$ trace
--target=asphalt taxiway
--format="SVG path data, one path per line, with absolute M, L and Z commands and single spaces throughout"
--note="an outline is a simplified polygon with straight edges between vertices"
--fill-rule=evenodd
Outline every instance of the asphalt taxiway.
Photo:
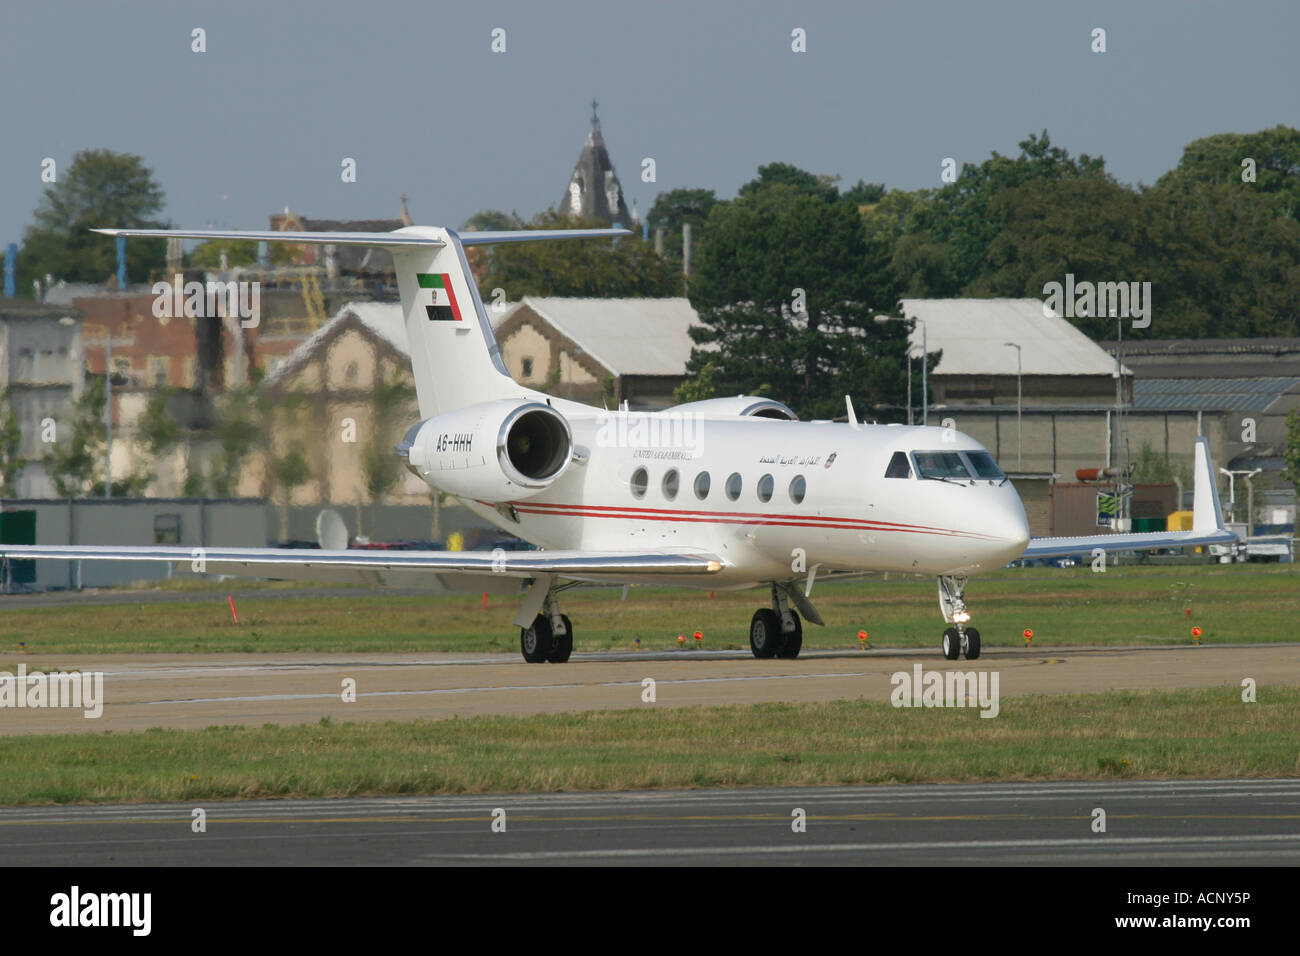
M 576 654 L 568 664 L 525 664 L 517 655 L 393 654 L 35 655 L 6 661 L 5 667 L 104 675 L 102 716 L 89 719 L 76 708 L 0 708 L 0 735 L 143 730 L 153 727 L 196 728 L 229 724 L 252 726 L 314 722 L 326 716 L 336 721 L 412 720 L 493 714 L 514 715 L 643 707 L 643 679 L 655 680 L 657 707 L 856 699 L 887 700 L 894 687 L 890 675 L 922 665 L 925 670 L 997 671 L 1002 699 L 1029 694 L 1077 693 L 1114 690 L 1212 687 L 1239 688 L 1245 677 L 1266 684 L 1300 685 L 1300 644 L 1275 644 L 1140 648 L 994 648 L 975 661 L 945 661 L 935 650 L 807 651 L 796 660 L 755 660 L 746 650 Z M 355 689 L 355 700 L 344 700 L 348 690 Z
M 784 789 L 485 795 L 148 805 L 0 808 L 0 833 L 6 865 L 111 866 L 162 865 L 697 865 L 702 864 L 1151 866 L 1156 865 L 1295 865 L 1300 863 L 1300 779 L 824 787 Z M 192 828 L 196 807 L 206 814 L 205 832 Z M 1105 810 L 1105 832 L 1094 831 L 1097 809 Z M 803 830 L 794 827 L 802 810 Z

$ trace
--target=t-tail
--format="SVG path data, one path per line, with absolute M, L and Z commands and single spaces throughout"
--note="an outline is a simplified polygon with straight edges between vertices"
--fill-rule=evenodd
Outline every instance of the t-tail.
M 161 238 L 221 239 L 327 245 L 358 245 L 386 249 L 393 256 L 421 417 L 426 419 L 460 407 L 520 395 L 520 387 L 513 382 L 503 360 L 464 251 L 465 246 L 554 239 L 619 237 L 632 234 L 624 229 L 534 230 L 458 233 L 443 227 L 410 226 L 390 232 L 300 232 L 156 229 L 95 229 L 99 233 L 115 236 Z

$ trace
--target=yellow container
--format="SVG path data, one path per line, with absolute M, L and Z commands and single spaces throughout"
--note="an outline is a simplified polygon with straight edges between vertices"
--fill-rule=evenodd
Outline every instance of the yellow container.
M 1193 512 L 1189 510 L 1184 511 L 1175 511 L 1167 516 L 1167 531 L 1180 531 L 1191 530 L 1193 526 Z

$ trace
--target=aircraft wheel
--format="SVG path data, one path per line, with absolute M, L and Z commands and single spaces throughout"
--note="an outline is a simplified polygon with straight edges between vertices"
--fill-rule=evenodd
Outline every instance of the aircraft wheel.
M 533 663 L 540 663 L 545 662 L 554 650 L 555 641 L 549 619 L 544 615 L 538 615 L 530 627 L 521 629 L 521 651 L 526 662 Z
M 572 652 L 573 640 L 573 634 L 571 622 L 567 615 L 560 615 L 565 627 L 565 634 L 561 636 L 557 634 L 554 638 L 554 647 L 552 653 L 546 658 L 550 663 L 564 663 L 568 661 Z
M 802 623 L 797 613 L 791 610 L 791 615 L 795 623 L 795 628 L 792 632 L 783 634 L 783 643 L 776 655 L 781 658 L 790 659 L 797 658 L 800 652 L 802 644 Z
M 751 649 L 755 657 L 761 659 L 774 657 L 781 649 L 783 644 L 780 617 L 769 608 L 761 608 L 755 612 L 751 621 L 750 638 Z
M 942 641 L 942 648 L 944 656 L 947 660 L 957 660 L 960 654 L 961 648 L 961 638 L 958 630 L 954 627 L 950 627 L 944 631 Z
M 965 631 L 966 643 L 965 656 L 967 660 L 972 660 L 977 659 L 980 655 L 981 649 L 980 634 L 978 630 L 974 628 L 967 628 Z

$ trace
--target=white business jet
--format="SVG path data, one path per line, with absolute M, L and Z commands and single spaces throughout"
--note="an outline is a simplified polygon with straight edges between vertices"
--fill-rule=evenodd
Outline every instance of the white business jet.
M 1192 531 L 1032 539 L 1019 496 L 986 448 L 952 428 L 860 424 L 847 401 L 848 423 L 804 422 L 779 401 L 747 396 L 700 401 L 653 413 L 609 411 L 546 395 L 516 383 L 507 372 L 465 256 L 466 245 L 629 235 L 622 229 L 486 232 L 459 234 L 447 228 L 412 226 L 385 233 L 100 229 L 111 236 L 242 240 L 379 247 L 393 254 L 421 419 L 395 448 L 410 470 L 431 487 L 459 498 L 473 512 L 542 550 L 517 552 L 299 550 L 263 548 L 0 545 L 6 559 L 168 561 L 203 572 L 287 579 L 341 580 L 382 585 L 440 582 L 465 591 L 523 592 L 517 616 L 526 662 L 567 662 L 573 647 L 573 625 L 559 608 L 558 593 L 584 582 L 669 585 L 714 590 L 767 587 L 772 599 L 751 618 L 750 645 L 756 658 L 795 658 L 802 647 L 802 618 L 824 624 L 811 599 L 815 580 L 866 572 L 903 572 L 936 576 L 945 623 L 941 646 L 947 660 L 980 656 L 980 637 L 963 598 L 968 578 L 1020 558 L 1232 542 L 1223 524 L 1206 440 L 1195 447 L 1194 520 Z

